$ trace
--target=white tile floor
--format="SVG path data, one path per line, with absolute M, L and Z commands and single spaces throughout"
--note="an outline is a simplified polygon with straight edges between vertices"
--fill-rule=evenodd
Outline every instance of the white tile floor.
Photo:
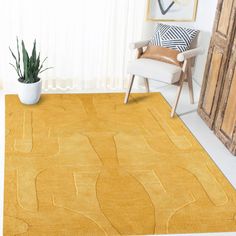
M 177 112 L 186 125 L 199 141 L 201 145 L 202 145 L 234 187 L 236 189 L 236 157 L 230 154 L 228 150 L 224 146 L 208 128 L 198 115 L 197 112 L 197 103 L 193 105 L 189 105 L 189 97 L 188 92 L 186 86 L 183 91 L 177 111 Z M 5 114 L 4 95 L 0 90 L 0 232 L 2 232 L 3 192 L 4 166 L 4 141 L 5 123 L 4 118 Z M 162 84 L 155 82 L 150 82 L 151 87 L 151 91 L 160 91 L 171 105 L 173 102 L 176 91 L 176 87 Z M 197 235 L 206 236 L 236 236 L 236 231 L 231 233 L 199 234 L 185 234 L 185 236 L 192 236 Z M 194 84 L 196 101 L 198 100 L 200 89 L 196 84 Z

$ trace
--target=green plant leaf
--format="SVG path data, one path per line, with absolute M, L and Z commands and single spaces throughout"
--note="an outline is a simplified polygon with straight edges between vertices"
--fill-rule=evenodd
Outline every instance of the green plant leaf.
M 14 66 L 16 69 L 17 73 L 21 78 L 22 76 L 22 75 L 19 62 L 16 57 L 14 53 L 13 52 L 9 46 L 9 49 L 15 61 L 15 66 Z
M 9 46 L 9 49 L 12 55 L 16 62 L 17 64 L 17 59 L 15 55 Z
M 44 69 L 38 72 L 40 73 L 40 74 L 47 70 L 52 69 L 53 69 L 53 67 L 49 67 Z
M 19 43 L 18 36 L 17 39 L 17 46 L 18 60 L 18 64 L 20 64 L 21 59 L 20 54 Z
M 19 42 L 18 37 L 16 38 L 17 42 L 17 49 L 18 57 L 18 61 L 16 65 L 20 75 L 20 77 L 23 77 L 21 69 L 21 64 L 20 66 L 21 60 L 19 46 Z
M 52 68 L 53 67 L 49 67 L 43 70 L 43 66 L 44 62 L 47 60 L 47 56 L 42 62 L 41 64 L 40 59 L 40 52 L 37 57 L 36 46 L 36 40 L 34 40 L 33 48 L 30 57 L 25 47 L 24 41 L 23 40 L 21 41 L 22 47 L 22 61 L 23 69 L 23 73 L 22 75 L 21 66 L 21 57 L 19 44 L 18 37 L 17 38 L 17 58 L 16 56 L 13 52 L 9 46 L 9 48 L 12 55 L 15 61 L 15 65 L 14 65 L 10 63 L 10 64 L 16 71 L 18 75 L 24 82 L 25 83 L 33 83 L 38 81 L 38 74 Z
M 34 44 L 31 57 L 32 62 L 34 62 L 35 64 L 36 60 L 36 41 L 35 39 Z
M 23 57 L 24 73 L 24 78 L 26 82 L 29 82 L 29 74 L 28 76 L 29 70 L 28 72 L 29 66 L 29 57 L 25 47 L 24 41 L 22 39 L 22 53 Z
M 21 77 L 21 75 L 20 75 L 18 70 L 15 65 L 14 65 L 11 63 L 9 63 L 16 71 L 19 77 Z

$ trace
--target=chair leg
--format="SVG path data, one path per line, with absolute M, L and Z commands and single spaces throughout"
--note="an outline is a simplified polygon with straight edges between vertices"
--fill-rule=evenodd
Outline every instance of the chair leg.
M 144 78 L 144 83 L 147 93 L 151 92 L 150 91 L 149 82 L 147 78 Z
M 175 114 L 176 110 L 180 97 L 183 86 L 184 81 L 184 77 L 182 80 L 181 78 L 180 84 L 178 88 L 177 96 L 173 107 L 172 108 L 171 114 L 171 118 L 173 118 Z
M 132 75 L 131 79 L 130 80 L 130 81 L 126 94 L 124 102 L 126 105 L 128 102 L 129 98 L 133 84 L 135 76 L 136 75 Z
M 194 104 L 194 96 L 193 87 L 192 74 L 191 69 L 192 68 L 188 67 L 188 74 L 187 72 L 188 79 L 187 77 L 188 81 L 188 85 L 190 98 L 190 103 L 193 104 Z

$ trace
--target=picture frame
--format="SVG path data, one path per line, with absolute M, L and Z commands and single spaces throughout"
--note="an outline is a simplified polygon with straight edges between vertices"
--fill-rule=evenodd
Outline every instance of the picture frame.
M 147 9 L 146 20 L 149 21 L 169 22 L 173 21 L 186 22 L 192 22 L 196 20 L 197 10 L 198 4 L 198 0 L 147 0 Z

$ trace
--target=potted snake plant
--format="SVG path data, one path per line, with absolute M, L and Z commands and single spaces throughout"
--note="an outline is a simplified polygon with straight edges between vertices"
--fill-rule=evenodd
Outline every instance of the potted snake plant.
M 24 104 L 30 105 L 38 103 L 38 102 L 40 98 L 42 87 L 42 81 L 40 77 L 39 78 L 39 74 L 51 68 L 52 67 L 44 69 L 43 66 L 44 62 L 46 61 L 47 57 L 41 62 L 40 59 L 40 52 L 37 56 L 36 47 L 36 39 L 34 42 L 33 48 L 31 56 L 30 57 L 25 47 L 25 45 L 23 39 L 21 43 L 22 49 L 22 55 L 20 54 L 20 50 L 18 38 L 17 39 L 17 56 L 14 54 L 10 47 L 9 48 L 12 55 L 15 61 L 15 63 L 14 64 L 10 63 L 11 66 L 16 70 L 18 77 L 18 96 L 21 102 Z M 20 68 L 23 67 L 23 70 Z

